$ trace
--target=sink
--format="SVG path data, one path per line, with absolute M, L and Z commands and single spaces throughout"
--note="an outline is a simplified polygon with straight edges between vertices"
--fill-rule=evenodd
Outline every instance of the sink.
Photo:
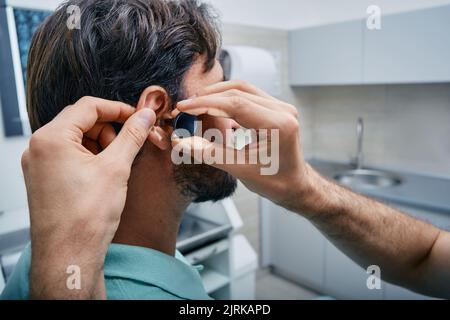
M 402 184 L 403 180 L 402 178 L 394 174 L 382 171 L 370 170 L 366 170 L 361 169 L 357 170 L 349 171 L 338 174 L 334 177 L 337 182 L 345 186 L 353 188 L 384 188 L 396 186 Z

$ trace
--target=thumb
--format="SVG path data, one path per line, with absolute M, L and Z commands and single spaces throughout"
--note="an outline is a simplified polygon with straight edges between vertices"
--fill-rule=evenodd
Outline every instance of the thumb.
M 137 112 L 126 121 L 122 129 L 115 140 L 110 145 L 102 154 L 107 157 L 111 157 L 114 159 L 122 161 L 131 167 L 131 166 L 140 150 L 144 144 L 148 137 L 151 129 L 155 123 L 156 119 L 155 112 L 147 108 Z

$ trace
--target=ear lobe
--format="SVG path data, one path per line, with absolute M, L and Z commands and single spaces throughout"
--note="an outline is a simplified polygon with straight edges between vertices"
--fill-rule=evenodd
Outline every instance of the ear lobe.
M 171 111 L 170 104 L 170 99 L 165 89 L 159 86 L 150 86 L 145 89 L 140 98 L 137 106 L 137 110 L 145 108 L 151 108 L 156 114 L 157 120 L 169 119 Z

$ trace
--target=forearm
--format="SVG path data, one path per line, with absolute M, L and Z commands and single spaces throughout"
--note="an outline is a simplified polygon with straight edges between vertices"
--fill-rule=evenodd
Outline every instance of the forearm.
M 360 265 L 365 268 L 371 265 L 377 265 L 381 268 L 383 279 L 416 289 L 424 287 L 429 271 L 430 261 L 435 245 L 442 235 L 439 229 L 401 213 L 387 206 L 343 188 L 323 178 L 308 166 L 308 188 L 303 191 L 303 195 L 298 197 L 297 206 L 294 210 L 305 216 L 320 230 L 341 250 Z M 438 270 L 442 274 L 443 270 Z

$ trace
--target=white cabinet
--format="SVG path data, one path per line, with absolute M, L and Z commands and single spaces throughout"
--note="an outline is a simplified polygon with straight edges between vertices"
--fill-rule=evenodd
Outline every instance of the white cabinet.
M 290 32 L 290 76 L 292 85 L 321 85 L 344 84 L 357 84 L 362 82 L 363 47 L 362 43 L 363 37 L 363 25 L 362 21 L 354 21 L 350 22 L 298 30 Z
M 200 273 L 205 290 L 212 298 L 220 300 L 255 300 L 255 277 L 258 264 L 258 259 L 257 255 L 245 237 L 241 235 L 233 235 L 227 239 L 216 242 L 190 253 L 186 255 L 186 260 L 193 265 L 200 265 L 203 267 Z
M 382 15 L 381 30 L 369 30 L 364 19 L 348 22 L 296 30 L 290 32 L 290 70 L 291 85 L 296 86 L 328 85 L 371 84 L 430 83 L 450 82 L 450 5 L 391 15 Z
M 342 299 L 371 299 L 378 300 L 383 299 L 383 286 L 379 289 L 369 289 L 367 286 L 367 281 L 370 275 L 362 268 L 354 262 L 338 249 L 331 243 L 327 240 L 325 258 L 325 285 L 324 292 L 328 295 Z
M 382 30 L 369 30 L 365 27 L 364 40 L 364 83 L 372 84 L 383 83 L 391 84 L 398 83 L 419 83 L 450 82 L 450 6 L 446 6 L 386 16 L 382 18 Z
M 296 214 L 287 211 L 266 200 L 262 200 L 262 222 L 264 230 L 262 238 L 263 242 L 263 264 L 274 266 L 275 272 L 315 290 L 322 291 L 324 283 L 324 273 L 325 263 L 324 259 L 325 239 L 315 227 L 305 219 Z
M 384 291 L 384 298 L 388 300 L 429 300 L 433 298 L 424 295 L 418 294 L 407 289 L 397 286 L 386 283 L 383 283 Z
M 0 268 L 0 296 L 5 287 L 6 282 L 2 271 Z

